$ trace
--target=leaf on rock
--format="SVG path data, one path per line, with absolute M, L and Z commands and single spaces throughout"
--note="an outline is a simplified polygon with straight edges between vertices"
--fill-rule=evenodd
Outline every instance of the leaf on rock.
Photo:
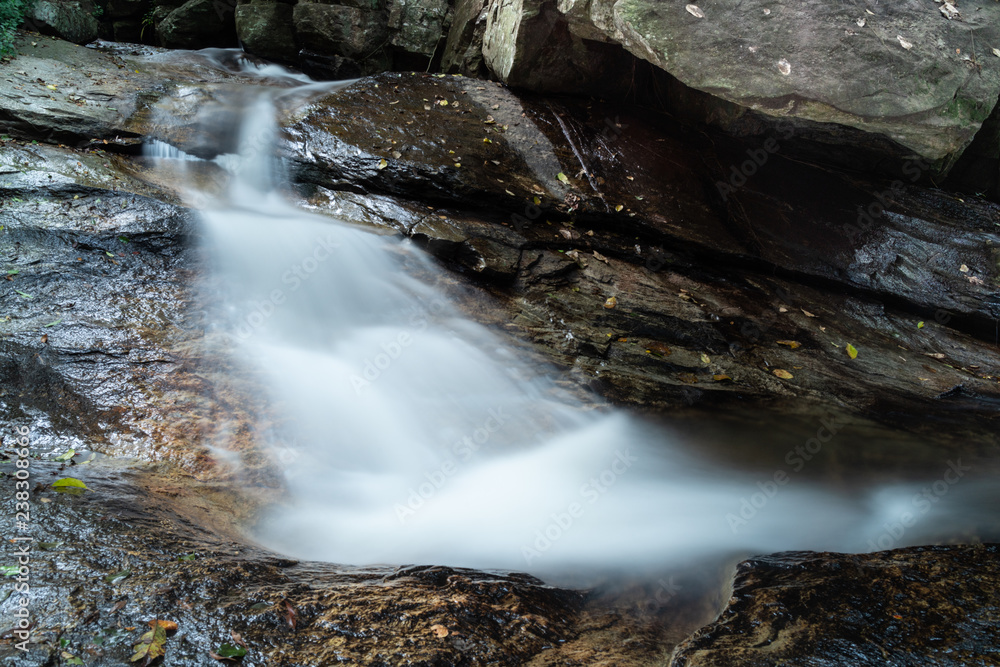
M 229 661 L 235 661 L 244 657 L 248 649 L 227 643 L 223 643 L 216 652 L 210 651 L 210 656 L 216 660 Z
M 604 303 L 604 308 L 608 309 L 612 309 L 616 307 L 617 301 L 616 297 L 612 296 L 607 299 Z
M 20 567 L 15 565 L 16 566 L 0 566 L 0 574 L 6 577 L 10 577 L 19 574 L 20 570 Z
M 789 372 L 785 370 L 781 369 L 774 369 L 772 372 L 774 375 L 782 379 L 792 379 L 794 376 Z
M 442 638 L 446 637 L 450 634 L 448 629 L 444 626 L 440 624 L 436 624 L 431 626 L 431 630 L 438 638 Z
M 132 648 L 135 652 L 130 659 L 131 663 L 144 659 L 146 665 L 165 654 L 166 630 L 163 626 L 159 625 L 143 634 L 139 642 Z
M 123 580 L 131 575 L 131 570 L 123 570 L 118 572 L 107 575 L 104 579 L 105 582 L 111 584 L 115 584 Z
M 905 39 L 901 35 L 897 35 L 896 37 L 899 43 L 904 49 L 909 50 L 913 48 L 913 44 Z
M 685 8 L 689 13 L 697 18 L 705 18 L 704 12 L 697 6 L 693 4 L 688 4 Z
M 818 317 L 818 316 L 804 309 L 800 308 L 800 309 L 807 317 L 814 318 Z
M 291 628 L 295 630 L 297 619 L 298 614 L 293 605 L 287 600 L 285 600 L 284 603 L 286 611 L 286 620 Z
M 383 158 L 384 159 L 381 159 L 378 165 L 378 170 L 380 170 L 385 169 L 388 165 L 388 164 L 387 160 Z
M 44 325 L 44 328 L 48 328 L 53 327 L 57 325 L 62 322 L 63 318 L 59 318 L 59 319 Z
M 57 489 L 62 488 L 68 489 L 72 488 L 76 488 L 84 490 L 88 489 L 84 482 L 74 478 L 67 477 L 58 480 L 52 483 L 52 486 Z
M 732 381 L 731 377 L 725 374 L 717 374 L 713 376 L 713 381 L 718 382 L 728 381 Z
M 711 359 L 710 358 L 707 354 L 703 353 L 700 354 L 700 359 L 701 363 L 707 365 L 711 363 Z
M 937 359 L 944 359 L 946 355 L 942 353 L 923 353 L 925 357 L 926 356 Z
M 780 345 L 784 345 L 788 347 L 793 350 L 801 347 L 801 343 L 797 341 L 791 340 L 779 340 L 775 342 Z
M 847 353 L 851 359 L 856 359 L 858 355 L 858 351 L 852 344 L 848 343 L 846 346 Z
M 26 299 L 31 299 L 35 298 L 31 295 L 15 288 L 15 292 L 16 292 L 21 296 Z
M 597 252 L 598 251 L 593 251 L 593 255 L 594 259 L 602 262 L 606 264 L 609 264 L 609 259 Z
M 569 180 L 567 176 L 562 172 L 559 172 L 556 176 L 558 180 L 568 185 L 569 184 Z
M 992 52 L 995 56 L 1000 57 L 1000 49 L 994 48 L 992 48 Z
M 66 452 L 53 459 L 56 461 L 67 461 L 75 456 L 75 449 L 70 449 Z
M 917 323 L 917 328 L 920 329 L 924 328 L 925 324 L 924 320 Z
M 697 376 L 692 373 L 686 372 L 678 374 L 678 379 L 687 384 L 697 384 L 698 380 Z
M 647 351 L 655 356 L 665 357 L 672 355 L 672 350 L 665 344 L 658 342 L 654 342 L 649 344 Z
M 166 633 L 172 633 L 177 631 L 178 627 L 177 623 L 168 620 L 155 619 L 147 623 L 153 628 L 162 627 Z

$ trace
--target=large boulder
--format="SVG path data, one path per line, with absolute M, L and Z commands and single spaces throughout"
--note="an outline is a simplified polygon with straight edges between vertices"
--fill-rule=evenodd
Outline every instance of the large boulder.
M 369 73 L 386 69 L 392 64 L 386 47 L 390 39 L 385 12 L 362 7 L 305 2 L 295 5 L 293 12 L 293 19 L 296 39 L 299 46 L 308 51 L 345 57 L 356 62 L 363 73 Z
M 294 32 L 292 28 L 293 10 L 292 5 L 278 2 L 260 2 L 241 5 L 236 8 L 235 21 L 237 35 L 244 49 L 250 53 L 272 60 L 283 62 L 294 62 L 298 53 Z
M 683 84 L 736 106 L 711 108 L 707 118 L 738 134 L 763 134 L 773 131 L 772 119 L 788 119 L 802 140 L 829 145 L 867 146 L 874 139 L 880 142 L 879 153 L 902 159 L 917 156 L 927 162 L 927 175 L 946 173 L 988 117 L 1000 93 L 1000 69 L 989 57 L 989 47 L 1000 42 L 1000 7 L 992 2 L 962 10 L 951 20 L 944 15 L 952 6 L 913 1 L 860 7 L 811 1 L 776 4 L 768 0 L 725 0 L 702 6 L 630 0 L 491 0 L 483 44 L 487 67 L 503 81 L 541 91 L 580 87 L 581 74 L 600 64 L 590 56 L 595 44 L 611 42 L 676 77 Z
M 449 17 L 449 4 L 447 0 L 391 0 L 388 19 L 389 28 L 394 32 L 391 38 L 391 44 L 401 53 L 432 59 L 447 31 Z
M 231 3 L 220 0 L 191 0 L 169 13 L 157 27 L 157 34 L 162 45 L 173 48 L 198 49 L 213 46 L 237 46 L 234 18 L 235 2 Z
M 94 6 L 91 0 L 37 0 L 31 7 L 30 13 L 25 17 L 25 27 L 46 34 L 55 35 L 78 44 L 85 44 L 97 38 L 98 30 L 98 22 L 94 15 Z
M 482 73 L 483 67 L 482 45 L 486 24 L 485 0 L 457 0 L 441 63 L 442 70 L 446 72 L 455 72 L 473 76 Z

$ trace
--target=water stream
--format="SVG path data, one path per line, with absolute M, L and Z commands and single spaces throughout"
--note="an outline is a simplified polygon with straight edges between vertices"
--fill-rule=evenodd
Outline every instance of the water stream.
M 698 444 L 673 428 L 565 395 L 553 381 L 553 371 L 525 358 L 508 340 L 463 316 L 438 285 L 442 269 L 408 243 L 297 208 L 282 195 L 284 175 L 274 151 L 277 135 L 271 98 L 286 90 L 251 96 L 242 116 L 240 153 L 215 159 L 230 174 L 228 190 L 220 196 L 191 191 L 200 200 L 205 248 L 223 294 L 216 294 L 215 325 L 232 335 L 235 357 L 258 370 L 282 419 L 281 427 L 260 434 L 285 470 L 288 500 L 264 516 L 252 537 L 275 550 L 300 558 L 349 563 L 430 563 L 551 573 L 579 568 L 636 567 L 704 558 L 793 549 L 864 551 L 885 547 L 915 543 L 973 516 L 986 487 L 969 481 L 942 459 L 939 478 L 876 483 L 857 478 L 834 484 L 801 476 L 787 458 L 775 469 L 743 471 L 698 453 Z M 150 155 L 175 162 L 184 155 L 162 144 L 150 146 Z M 949 494 L 919 499 L 942 483 Z M 807 437 L 825 438 L 818 422 Z M 314 93 L 332 85 L 307 84 Z M 902 526 L 911 513 L 918 521 Z

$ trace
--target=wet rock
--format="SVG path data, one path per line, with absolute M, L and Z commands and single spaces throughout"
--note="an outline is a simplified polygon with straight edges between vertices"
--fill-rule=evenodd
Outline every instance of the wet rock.
M 396 59 L 400 61 L 400 55 L 421 57 L 425 63 L 425 70 L 447 34 L 450 17 L 448 0 L 392 0 L 389 5 L 388 26 L 394 32 L 390 41 L 397 51 Z M 396 69 L 403 69 L 398 64 Z
M 484 72 L 482 49 L 482 43 L 486 25 L 485 0 L 456 0 L 451 28 L 448 33 L 441 63 L 442 71 L 450 73 L 460 73 L 467 76 L 476 76 Z
M 997 583 L 1000 576 L 1000 546 L 980 546 L 922 547 L 859 555 L 799 552 L 753 558 L 739 565 L 730 604 L 715 621 L 678 646 L 670 663 L 671 667 L 745 667 L 781 664 L 838 665 L 875 665 L 918 664 L 946 666 L 994 662 L 999 638 Z
M 372 8 L 307 2 L 295 5 L 293 16 L 296 39 L 301 48 L 320 53 L 337 55 L 356 61 L 364 74 L 388 69 L 391 61 L 389 52 L 384 48 L 389 38 L 386 16 L 383 11 Z
M 270 3 L 258 3 L 239 5 L 235 11 L 235 23 L 237 35 L 245 50 L 258 56 L 280 62 L 295 62 L 298 51 L 292 26 L 292 5 L 278 2 Z
M 220 2 L 216 0 L 190 0 L 168 14 L 156 27 L 157 35 L 161 44 L 169 48 L 192 49 L 215 47 L 237 46 L 234 19 L 235 3 Z
M 31 5 L 30 13 L 25 17 L 25 27 L 44 34 L 51 34 L 78 44 L 85 44 L 97 38 L 98 23 L 94 15 L 94 6 L 91 0 L 38 0 Z

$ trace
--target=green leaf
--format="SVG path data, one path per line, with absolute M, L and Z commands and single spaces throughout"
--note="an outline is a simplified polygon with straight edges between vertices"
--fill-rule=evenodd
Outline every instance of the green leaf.
M 63 544 L 63 541 L 55 541 L 53 542 L 42 542 L 37 544 L 38 547 L 43 550 L 51 550 L 57 548 Z
M 105 582 L 111 584 L 115 584 L 123 580 L 131 575 L 131 570 L 124 570 L 107 575 L 104 579 Z
M 196 560 L 197 556 L 194 554 L 188 554 L 177 557 L 177 560 L 182 562 L 187 561 L 191 561 Z
M 75 449 L 69 449 L 68 451 L 59 456 L 54 459 L 56 461 L 66 461 L 72 458 L 76 454 Z
M 557 179 L 565 184 L 569 185 L 569 180 L 567 176 L 562 172 L 560 172 L 556 175 Z
M 853 359 L 857 358 L 858 354 L 858 350 L 851 344 L 849 342 L 846 346 L 846 350 L 850 358 Z
M 81 658 L 77 657 L 73 657 L 66 660 L 66 665 L 85 665 Z
M 19 270 L 15 269 L 13 269 L 7 271 L 7 275 L 17 275 L 19 274 Z
M 917 323 L 917 328 L 920 329 L 924 328 L 925 324 L 924 320 Z
M 62 322 L 63 318 L 62 318 L 57 319 L 57 320 L 44 325 L 44 328 L 48 328 L 53 327 L 57 325 Z
M 85 490 L 89 489 L 84 482 L 74 478 L 67 477 L 58 480 L 51 485 L 55 488 L 79 488 Z
M 123 236 L 119 236 L 118 239 L 120 241 L 124 243 L 129 243 L 129 239 L 127 237 Z
M 6 577 L 10 577 L 19 574 L 20 570 L 20 566 L 0 566 L 0 572 Z
M 106 251 L 106 255 L 109 257 L 114 257 L 114 254 L 110 252 Z
M 35 298 L 31 295 L 15 288 L 15 292 L 19 293 L 18 294 L 26 299 L 31 299 Z
M 234 646 L 227 643 L 223 643 L 216 652 L 218 655 L 224 658 L 241 658 L 245 656 L 247 652 L 246 648 Z

